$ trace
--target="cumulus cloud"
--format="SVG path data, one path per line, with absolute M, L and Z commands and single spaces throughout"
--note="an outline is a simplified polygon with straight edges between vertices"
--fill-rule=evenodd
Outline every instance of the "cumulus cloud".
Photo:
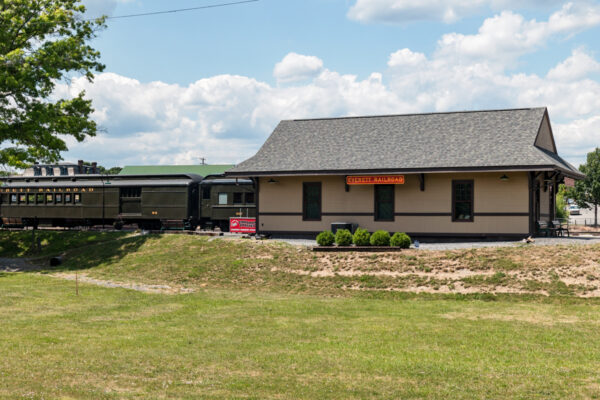
M 483 43 L 460 47 L 454 42 L 440 39 L 436 50 L 427 55 L 404 47 L 390 54 L 385 73 L 375 72 L 364 79 L 327 69 L 318 57 L 289 53 L 274 69 L 277 85 L 238 75 L 219 75 L 199 80 L 186 86 L 156 82 L 146 83 L 112 73 L 99 74 L 92 84 L 83 78 L 74 79 L 69 86 L 62 84 L 57 87 L 55 97 L 70 97 L 84 89 L 96 108 L 94 118 L 104 130 L 96 137 L 79 144 L 69 139 L 68 159 L 94 159 L 108 166 L 131 164 L 182 164 L 197 163 L 200 156 L 212 163 L 237 163 L 253 155 L 280 120 L 284 119 L 519 107 L 548 106 L 559 149 L 574 164 L 582 162 L 587 152 L 600 142 L 600 82 L 593 76 L 600 71 L 600 63 L 582 48 L 573 50 L 569 56 L 542 74 L 513 73 L 507 66 L 521 55 L 536 50 L 546 39 L 537 30 L 567 35 L 580 28 L 568 22 L 573 9 L 566 7 L 544 22 L 528 21 L 514 13 L 502 13 L 498 16 L 503 22 L 485 20 L 477 35 L 486 36 L 485 44 L 495 47 L 497 55 L 486 57 Z M 501 34 L 490 30 L 504 25 L 512 26 Z M 280 85 L 292 81 L 295 85 Z
M 568 3 L 560 10 L 551 15 L 547 21 L 526 20 L 523 16 L 510 11 L 505 11 L 491 18 L 486 19 L 476 34 L 468 35 L 457 33 L 451 33 L 443 35 L 438 44 L 440 56 L 448 57 L 452 56 L 461 61 L 472 62 L 478 59 L 484 59 L 490 64 L 494 63 L 502 67 L 513 63 L 516 59 L 541 47 L 558 34 L 569 35 L 594 26 L 600 25 L 600 5 L 588 5 Z
M 375 22 L 392 23 L 405 23 L 414 21 L 433 20 L 451 23 L 467 16 L 490 10 L 503 10 L 509 8 L 515 9 L 524 8 L 545 8 L 552 7 L 561 2 L 560 0 L 435 0 L 359 0 L 348 10 L 348 17 L 357 21 L 371 23 Z
M 580 49 L 578 49 L 573 51 L 571 56 L 559 64 L 548 72 L 547 77 L 552 80 L 571 81 L 577 80 L 587 76 L 592 73 L 600 71 L 600 63 L 596 61 L 593 57 Z
M 323 70 L 323 64 L 322 60 L 314 56 L 301 55 L 293 52 L 286 55 L 281 62 L 278 62 L 275 66 L 273 74 L 277 81 L 282 83 L 302 81 L 315 77 Z
M 95 18 L 104 15 L 112 16 L 118 4 L 128 2 L 133 0 L 82 0 L 82 2 L 86 8 L 86 16 L 90 18 Z

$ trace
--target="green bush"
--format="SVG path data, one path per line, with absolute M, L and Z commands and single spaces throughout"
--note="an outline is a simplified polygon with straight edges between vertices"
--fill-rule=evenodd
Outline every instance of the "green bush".
M 358 228 L 355 232 L 352 239 L 353 239 L 353 243 L 357 246 L 368 246 L 370 243 L 370 234 L 367 230 L 362 228 Z
M 390 245 L 395 247 L 399 247 L 405 249 L 406 249 L 410 248 L 411 242 L 411 238 L 405 233 L 401 232 L 397 232 L 391 237 L 390 241 Z
M 351 245 L 352 241 L 352 235 L 350 231 L 346 229 L 339 229 L 336 231 L 335 238 L 335 243 L 339 246 L 347 246 Z
M 334 243 L 335 239 L 334 234 L 330 231 L 324 231 L 319 234 L 318 235 L 316 239 L 317 243 L 321 246 L 330 246 Z
M 390 236 L 388 232 L 382 230 L 378 230 L 371 235 L 370 240 L 370 244 L 374 246 L 389 246 L 390 244 Z

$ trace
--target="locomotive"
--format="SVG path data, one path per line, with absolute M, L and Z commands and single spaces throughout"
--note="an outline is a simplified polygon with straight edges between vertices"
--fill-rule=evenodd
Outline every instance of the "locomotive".
M 204 177 L 192 174 L 172 174 L 168 175 L 92 175 L 16 177 L 7 177 L 0 186 L 0 215 L 3 227 L 50 226 L 61 227 L 111 225 L 120 230 L 124 225 L 136 224 L 140 229 L 179 229 L 194 230 L 198 227 L 207 228 L 219 227 L 224 231 L 228 230 L 230 217 L 239 216 L 256 217 L 255 190 L 253 181 L 244 179 L 224 179 L 218 176 Z

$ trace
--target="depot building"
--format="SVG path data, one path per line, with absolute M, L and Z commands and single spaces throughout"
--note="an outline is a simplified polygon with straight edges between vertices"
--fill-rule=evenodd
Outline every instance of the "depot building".
M 371 231 L 382 229 L 392 232 L 406 232 L 415 237 L 520 237 L 536 234 L 537 221 L 550 221 L 554 218 L 555 193 L 559 183 L 571 184 L 585 176 L 558 155 L 547 109 L 543 108 L 518 109 L 299 120 L 285 120 L 280 123 L 255 156 L 228 170 L 227 176 L 253 178 L 257 186 L 257 231 L 262 234 L 312 236 L 330 228 L 333 222 L 346 222 L 356 224 Z

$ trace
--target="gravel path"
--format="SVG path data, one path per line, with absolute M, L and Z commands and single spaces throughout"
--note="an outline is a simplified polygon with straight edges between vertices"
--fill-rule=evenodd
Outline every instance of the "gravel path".
M 468 242 L 451 242 L 429 243 L 420 243 L 419 249 L 424 250 L 445 250 L 466 249 L 490 247 L 508 247 L 522 245 L 522 241 L 472 241 Z M 561 238 L 563 237 L 541 238 L 536 238 L 532 245 L 540 246 L 559 245 L 570 245 L 574 244 L 579 245 L 597 244 L 600 243 L 600 237 L 590 237 L 580 236 L 581 237 Z M 298 246 L 316 246 L 316 240 L 299 239 L 270 239 L 284 242 Z M 414 248 L 414 243 L 412 247 Z

